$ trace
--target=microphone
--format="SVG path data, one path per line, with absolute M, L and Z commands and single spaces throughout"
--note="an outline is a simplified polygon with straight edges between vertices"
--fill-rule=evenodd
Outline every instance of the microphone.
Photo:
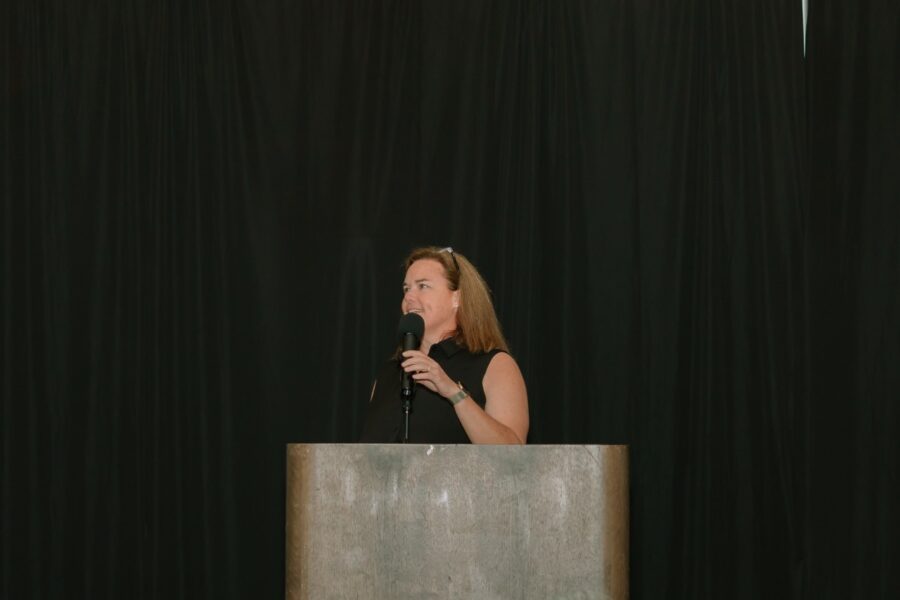
M 424 333 L 425 324 L 423 319 L 419 314 L 410 312 L 402 316 L 399 321 L 398 328 L 398 335 L 401 339 L 402 351 L 414 350 L 420 348 L 420 341 Z M 412 378 L 410 373 L 402 370 L 401 379 L 401 396 L 405 398 L 411 397 L 413 393 L 415 382 Z M 401 356 L 401 363 L 403 359 Z

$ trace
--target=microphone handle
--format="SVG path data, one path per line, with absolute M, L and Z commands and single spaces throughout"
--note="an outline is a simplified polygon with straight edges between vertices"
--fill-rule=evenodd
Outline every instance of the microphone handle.
M 415 382 L 412 378 L 410 373 L 402 370 L 401 381 L 401 396 L 411 396 L 413 392 Z M 414 333 L 406 333 L 403 335 L 402 346 L 403 351 L 413 350 L 419 347 L 419 343 L 417 337 Z

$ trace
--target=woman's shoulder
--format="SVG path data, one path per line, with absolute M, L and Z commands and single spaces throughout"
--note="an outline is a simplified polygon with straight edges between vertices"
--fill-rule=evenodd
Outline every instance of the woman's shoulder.
M 507 354 L 503 349 L 492 349 L 484 351 L 473 351 L 461 346 L 459 349 L 459 354 L 464 356 L 471 360 L 479 362 L 489 363 L 497 354 Z
M 477 365 L 477 369 L 484 375 L 490 370 L 496 369 L 495 365 L 503 366 L 510 363 L 515 364 L 515 360 L 507 351 L 498 348 L 485 351 L 486 352 L 469 353 L 473 365 Z
M 509 352 L 501 349 L 497 349 L 489 352 L 485 356 L 489 356 L 488 363 L 488 368 L 492 370 L 495 369 L 499 369 L 514 368 L 518 370 L 517 362 Z
M 516 361 L 509 353 L 501 351 L 495 354 L 486 368 L 483 381 L 486 391 L 490 388 L 497 389 L 514 389 L 521 388 L 524 392 L 525 386 L 524 379 L 520 369 Z

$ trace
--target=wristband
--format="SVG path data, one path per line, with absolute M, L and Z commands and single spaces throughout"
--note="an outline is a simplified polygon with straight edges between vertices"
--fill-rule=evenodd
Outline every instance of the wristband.
M 469 392 L 465 389 L 461 382 L 457 382 L 459 386 L 460 390 L 446 399 L 454 406 L 464 399 L 470 396 Z

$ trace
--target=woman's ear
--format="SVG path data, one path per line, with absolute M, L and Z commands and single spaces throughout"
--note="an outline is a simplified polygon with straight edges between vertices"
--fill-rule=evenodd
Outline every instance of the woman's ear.
M 452 305 L 454 309 L 458 309 L 459 301 L 459 297 L 460 293 L 459 290 L 455 290 L 453 294 L 453 303 Z

